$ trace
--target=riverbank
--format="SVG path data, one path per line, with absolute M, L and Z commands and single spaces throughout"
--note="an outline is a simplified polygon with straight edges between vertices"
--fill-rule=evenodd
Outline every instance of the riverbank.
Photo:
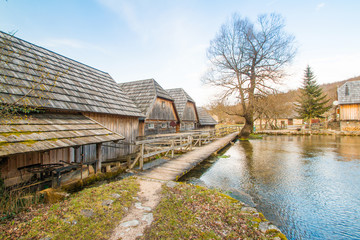
M 258 130 L 254 133 L 257 134 L 276 135 L 329 135 L 348 136 L 360 136 L 360 132 L 357 131 L 351 132 L 338 131 L 329 129 L 319 130 L 305 130 L 303 129 L 299 130 L 285 129 L 282 129 L 278 130 Z
M 191 238 L 202 239 L 227 239 L 240 238 L 263 239 L 286 239 L 275 226 L 271 225 L 261 213 L 215 190 L 210 190 L 205 188 L 183 183 L 153 181 L 131 177 L 115 182 L 86 189 L 71 195 L 65 200 L 59 203 L 38 205 L 20 214 L 15 218 L 1 224 L 1 239 L 107 239 L 187 239 Z

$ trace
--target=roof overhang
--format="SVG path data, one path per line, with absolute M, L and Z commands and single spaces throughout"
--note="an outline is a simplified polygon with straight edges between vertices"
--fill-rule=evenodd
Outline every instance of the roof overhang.
M 109 130 L 100 124 L 82 115 L 68 114 L 35 114 L 32 115 L 11 120 L 2 120 L 0 127 L 0 157 L 17 154 L 31 152 L 46 151 L 54 149 L 70 147 L 114 141 L 124 140 L 124 136 Z

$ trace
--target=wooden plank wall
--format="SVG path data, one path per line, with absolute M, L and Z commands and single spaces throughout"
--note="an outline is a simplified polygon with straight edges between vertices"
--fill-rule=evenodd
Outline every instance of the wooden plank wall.
M 173 101 L 168 100 L 159 98 L 158 97 L 153 105 L 148 117 L 145 121 L 145 126 L 144 131 L 145 135 L 157 134 L 166 133 L 175 133 L 176 131 L 176 127 L 172 126 L 172 122 L 176 124 L 179 120 L 177 117 L 176 112 Z M 149 124 L 154 124 L 154 128 L 149 128 Z M 162 127 L 166 125 L 166 127 Z
M 198 120 L 196 113 L 195 106 L 195 104 L 191 102 L 187 102 L 185 107 L 183 116 L 182 120 L 185 121 L 190 121 L 197 122 Z
M 340 120 L 360 120 L 360 104 L 349 104 L 347 105 L 340 105 Z
M 152 108 L 148 118 L 146 119 L 149 120 L 159 120 L 178 121 L 176 114 L 176 109 L 175 111 L 174 105 L 172 101 L 159 98 L 157 98 Z
M 135 146 L 130 143 L 135 143 L 137 135 L 139 137 L 139 121 L 137 117 L 130 117 L 114 115 L 107 114 L 91 113 L 84 113 L 84 115 L 96 121 L 104 126 L 109 129 L 120 134 L 125 137 L 124 143 L 118 143 L 116 144 L 111 142 L 103 144 L 109 147 L 103 146 L 102 150 L 104 155 L 104 160 L 109 159 L 113 159 L 123 155 L 132 154 L 135 150 Z
M 43 152 L 36 152 L 20 154 L 13 155 L 2 159 L 0 163 L 1 172 L 1 176 L 5 179 L 5 185 L 12 185 L 19 182 L 21 180 L 20 173 L 17 169 L 24 166 L 41 163 L 39 164 L 57 163 L 61 160 L 69 162 L 74 159 L 74 155 L 72 156 L 69 154 L 75 152 L 69 148 L 63 148 L 61 149 L 56 149 Z M 23 172 L 23 179 L 25 180 L 33 175 L 24 171 Z
M 80 150 L 76 152 L 72 147 L 68 148 L 56 149 L 43 152 L 37 152 L 13 155 L 6 158 L 0 159 L 1 176 L 5 179 L 5 183 L 7 186 L 15 184 L 21 180 L 20 173 L 17 169 L 23 166 L 40 163 L 42 164 L 53 163 L 57 163 L 61 160 L 68 162 L 74 162 L 76 158 L 74 154 L 78 154 L 78 159 L 84 162 L 96 160 L 96 144 L 92 144 L 90 145 L 80 146 Z M 138 132 L 139 122 L 137 117 L 122 117 L 114 115 L 102 114 L 88 113 L 83 115 L 85 115 L 93 119 L 111 130 L 119 133 L 125 137 L 125 143 L 135 142 Z M 111 143 L 105 143 L 102 145 L 110 145 L 116 147 L 107 147 L 103 146 L 102 149 L 104 160 L 109 159 L 113 159 L 123 155 L 131 153 L 136 150 L 134 145 L 118 143 L 119 144 Z M 31 174 L 24 172 L 23 179 L 25 180 L 31 176 Z

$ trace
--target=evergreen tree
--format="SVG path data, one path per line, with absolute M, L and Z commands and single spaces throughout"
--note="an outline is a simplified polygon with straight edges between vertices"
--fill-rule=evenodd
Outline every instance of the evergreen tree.
M 309 64 L 305 70 L 304 78 L 301 89 L 301 94 L 299 99 L 296 104 L 296 110 L 301 118 L 306 119 L 304 120 L 309 120 L 311 126 L 311 119 L 316 118 L 322 118 L 322 115 L 332 107 L 328 104 L 329 100 L 326 94 L 324 94 L 321 87 L 317 84 L 314 73 L 312 71 Z

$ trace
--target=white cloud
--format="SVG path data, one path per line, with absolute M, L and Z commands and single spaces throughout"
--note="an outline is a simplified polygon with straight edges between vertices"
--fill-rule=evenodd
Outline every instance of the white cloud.
M 326 4 L 323 2 L 321 3 L 319 3 L 316 8 L 316 10 L 320 10 L 321 8 L 325 7 Z

